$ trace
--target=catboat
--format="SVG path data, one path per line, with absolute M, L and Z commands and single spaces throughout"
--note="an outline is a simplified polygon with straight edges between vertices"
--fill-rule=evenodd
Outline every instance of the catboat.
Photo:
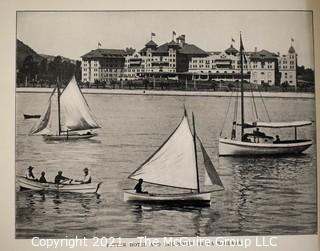
M 137 193 L 132 190 L 124 190 L 124 201 L 131 202 L 156 203 L 199 204 L 210 204 L 211 192 L 223 189 L 223 185 L 218 174 L 213 165 L 199 137 L 196 136 L 194 116 L 192 116 L 193 120 L 193 136 L 189 125 L 186 111 L 179 125 L 157 151 L 152 154 L 140 167 L 130 174 L 128 178 L 136 180 L 142 179 L 147 183 L 159 185 L 165 187 L 187 189 L 190 191 L 183 193 Z M 205 174 L 210 185 L 217 185 L 219 189 L 208 191 L 200 191 L 200 187 L 198 167 L 197 148 L 197 139 L 200 145 L 203 157 L 203 162 L 205 169 Z
M 24 114 L 24 119 L 28 119 L 39 118 L 41 117 L 41 115 L 35 114 Z
M 73 77 L 61 94 L 60 95 L 59 82 L 57 80 L 57 85 L 50 96 L 47 107 L 45 111 L 30 131 L 30 135 L 42 135 L 45 140 L 61 140 L 84 139 L 91 138 L 98 135 L 90 130 L 100 128 L 99 124 L 96 121 L 74 77 Z
M 18 179 L 18 183 L 21 190 L 25 190 L 44 191 L 63 192 L 82 193 L 98 193 L 98 191 L 102 182 L 96 183 L 81 184 L 77 183 L 68 183 L 56 184 L 52 182 L 42 183 L 39 182 L 25 177 L 20 176 Z
M 259 121 L 257 110 L 253 93 L 252 94 L 253 107 L 255 111 L 255 121 L 249 123 L 245 122 L 244 113 L 245 106 L 244 105 L 244 90 L 243 83 L 244 73 L 243 73 L 245 57 L 241 34 L 240 35 L 240 74 L 241 78 L 240 85 L 241 99 L 240 97 L 241 122 L 237 124 L 238 95 L 236 96 L 233 122 L 232 127 L 231 137 L 222 137 L 223 127 L 220 133 L 219 142 L 219 156 L 259 156 L 270 155 L 274 156 L 279 155 L 286 155 L 302 153 L 304 151 L 312 145 L 312 140 L 304 139 L 298 139 L 297 132 L 297 128 L 305 126 L 312 125 L 311 121 L 274 122 L 268 121 L 270 122 Z M 294 128 L 294 139 L 276 140 L 272 136 L 268 136 L 258 130 L 258 128 L 281 129 L 279 128 Z M 238 125 L 241 127 L 241 132 L 240 137 L 237 138 L 236 130 Z M 245 133 L 245 129 L 257 129 L 253 133 Z M 261 94 L 261 98 L 269 118 L 269 116 Z

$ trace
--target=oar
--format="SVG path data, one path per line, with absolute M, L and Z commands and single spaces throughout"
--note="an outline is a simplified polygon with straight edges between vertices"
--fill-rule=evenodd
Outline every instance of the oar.
M 99 186 L 103 183 L 101 182 L 100 181 L 97 185 L 97 187 L 95 193 L 97 193 L 99 188 L 101 187 Z

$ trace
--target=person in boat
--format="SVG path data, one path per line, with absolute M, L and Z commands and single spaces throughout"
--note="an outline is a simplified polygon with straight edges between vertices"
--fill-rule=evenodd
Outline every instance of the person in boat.
M 68 180 L 72 181 L 71 179 L 63 176 L 62 175 L 63 172 L 62 171 L 58 171 L 58 173 L 55 178 L 55 184 L 59 184 L 63 182 L 64 181 Z
M 138 182 L 134 188 L 134 189 L 136 192 L 137 193 L 149 193 L 147 191 L 143 191 L 142 188 L 143 180 L 141 177 L 138 181 Z
M 276 144 L 280 143 L 280 139 L 279 135 L 276 135 L 276 138 L 274 142 L 272 142 Z
M 246 133 L 243 135 L 242 141 L 245 142 L 251 142 L 251 140 L 249 138 L 250 134 Z
M 257 129 L 253 131 L 254 136 L 263 138 L 266 137 L 265 133 L 261 132 L 258 127 Z
M 236 137 L 236 121 L 233 121 L 232 129 L 231 136 L 231 140 L 234 140 Z
M 33 170 L 34 167 L 33 166 L 29 166 L 28 169 L 28 173 L 27 171 L 26 178 L 29 179 L 36 180 L 32 170 Z
M 83 170 L 84 174 L 84 176 L 82 180 L 75 180 L 76 182 L 80 182 L 82 184 L 86 184 L 91 183 L 91 175 L 90 177 L 88 168 L 84 168 Z
M 45 173 L 43 170 L 41 173 L 41 177 L 39 178 L 39 182 L 42 183 L 47 183 L 47 181 L 45 177 Z

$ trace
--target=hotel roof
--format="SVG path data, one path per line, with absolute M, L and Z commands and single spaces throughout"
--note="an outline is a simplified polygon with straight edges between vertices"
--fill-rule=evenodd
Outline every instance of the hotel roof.
M 123 57 L 128 53 L 124 50 L 118 49 L 99 49 L 101 48 L 93 50 L 80 57 L 85 58 L 97 58 L 114 57 Z
M 270 52 L 266 50 L 262 50 L 260 51 L 251 53 L 250 58 L 253 59 L 261 60 L 264 59 L 274 59 L 278 57 L 278 55 L 274 53 Z

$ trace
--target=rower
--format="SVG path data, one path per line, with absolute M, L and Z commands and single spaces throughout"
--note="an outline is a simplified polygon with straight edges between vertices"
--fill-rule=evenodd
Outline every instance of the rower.
M 33 166 L 29 166 L 28 169 L 28 171 L 26 175 L 26 178 L 29 179 L 35 180 L 35 178 L 32 170 L 33 170 L 34 167 Z
M 75 180 L 76 182 L 80 182 L 82 184 L 86 184 L 91 183 L 91 175 L 90 177 L 88 168 L 84 168 L 83 170 L 84 174 L 84 176 L 82 180 Z
M 138 182 L 134 188 L 134 189 L 136 192 L 137 193 L 149 193 L 146 191 L 142 191 L 142 186 L 143 180 L 141 177 L 138 181 Z
M 45 173 L 43 170 L 41 173 L 41 177 L 39 178 L 39 182 L 42 183 L 47 183 L 47 181 L 45 177 Z
M 62 171 L 58 171 L 58 175 L 56 175 L 55 180 L 55 184 L 59 184 L 63 181 L 70 180 L 71 183 L 72 180 L 71 179 L 63 176 L 62 175 L 63 172 Z

